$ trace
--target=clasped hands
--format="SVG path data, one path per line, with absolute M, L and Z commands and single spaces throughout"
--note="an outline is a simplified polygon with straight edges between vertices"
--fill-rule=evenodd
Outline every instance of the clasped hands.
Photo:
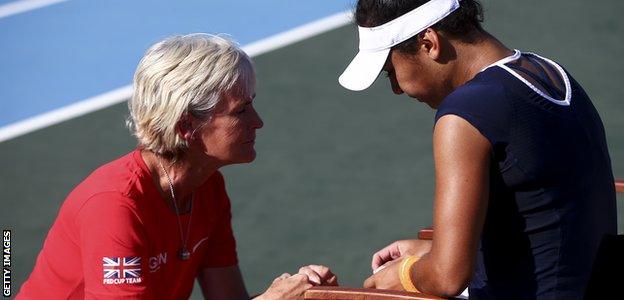
M 431 247 L 431 241 L 425 240 L 400 240 L 393 243 L 376 252 L 373 256 L 371 264 L 373 275 L 366 279 L 364 283 L 365 288 L 387 289 L 394 290 L 403 290 L 399 276 L 399 268 L 402 262 L 406 257 L 414 255 L 420 257 L 428 253 Z M 337 278 L 328 267 L 317 265 L 310 265 L 300 268 L 298 274 L 292 275 L 285 273 L 275 279 L 266 292 L 256 299 L 266 300 L 271 299 L 302 299 L 303 293 L 308 289 L 314 286 L 337 286 L 338 282 Z
M 337 276 L 333 274 L 329 268 L 321 265 L 309 265 L 300 268 L 298 273 L 293 275 L 285 273 L 275 279 L 267 291 L 255 299 L 258 300 L 266 300 L 281 299 L 279 300 L 303 299 L 303 295 L 305 291 L 314 286 L 338 286 Z

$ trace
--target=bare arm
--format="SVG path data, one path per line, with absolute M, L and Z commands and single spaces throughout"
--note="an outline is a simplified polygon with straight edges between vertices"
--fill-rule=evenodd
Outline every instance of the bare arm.
M 242 277 L 240 270 L 238 266 L 230 266 L 232 267 L 214 268 L 206 268 L 201 270 L 198 275 L 198 281 L 201 287 L 204 299 L 217 300 L 245 300 L 249 299 Z
M 364 287 L 373 288 L 403 290 L 398 273 L 406 255 L 415 255 L 421 257 L 411 269 L 411 279 L 419 291 L 436 296 L 449 297 L 459 294 L 467 285 L 473 272 L 477 248 L 486 213 L 489 189 L 489 172 L 491 149 L 489 141 L 475 128 L 465 120 L 455 115 L 448 115 L 439 119 L 435 126 L 433 143 L 436 174 L 436 184 L 434 206 L 434 218 L 435 237 L 432 242 L 417 240 L 405 240 L 395 242 L 373 255 L 372 267 L 375 273 L 364 282 Z
M 401 263 L 407 255 L 415 255 L 421 257 L 411 269 L 411 277 L 417 289 L 423 293 L 445 297 L 455 296 L 465 288 L 473 272 L 478 243 L 485 218 L 489 188 L 489 172 L 491 148 L 489 141 L 475 128 L 462 118 L 454 115 L 448 115 L 439 119 L 436 124 L 433 136 L 433 148 L 436 171 L 436 183 L 433 220 L 435 235 L 433 242 L 417 240 L 396 241 L 373 255 L 372 268 L 377 271 L 364 282 L 364 287 L 373 288 L 403 290 L 398 274 Z
M 486 213 L 489 189 L 489 173 L 491 146 L 488 140 L 475 128 L 462 118 L 454 115 L 446 115 L 438 120 L 434 130 L 433 141 L 436 181 L 433 223 L 434 221 L 435 235 L 430 252 L 419 260 L 412 270 L 412 278 L 417 288 L 422 292 L 442 296 L 454 296 L 464 289 L 472 276 L 478 244 Z

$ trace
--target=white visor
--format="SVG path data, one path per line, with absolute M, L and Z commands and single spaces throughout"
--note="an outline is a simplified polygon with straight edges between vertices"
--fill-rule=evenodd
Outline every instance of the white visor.
M 344 87 L 350 90 L 358 91 L 366 89 L 374 82 L 384 65 L 391 48 L 396 45 L 412 37 L 435 24 L 459 8 L 459 0 L 432 0 L 395 19 L 376 27 L 362 27 L 358 26 L 359 38 L 359 52 L 347 67 L 343 73 L 339 78 L 339 83 Z

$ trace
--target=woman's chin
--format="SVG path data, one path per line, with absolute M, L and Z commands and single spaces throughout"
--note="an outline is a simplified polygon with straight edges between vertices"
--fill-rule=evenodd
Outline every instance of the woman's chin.
M 252 148 L 252 149 L 243 153 L 238 161 L 240 162 L 238 163 L 250 163 L 254 161 L 256 157 L 256 153 L 255 149 Z

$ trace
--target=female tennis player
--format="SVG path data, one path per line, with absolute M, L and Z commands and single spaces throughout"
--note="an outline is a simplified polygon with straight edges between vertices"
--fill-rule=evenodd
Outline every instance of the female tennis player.
M 364 282 L 366 287 L 416 291 L 444 297 L 455 296 L 468 286 L 471 299 L 579 299 L 583 296 L 597 248 L 603 235 L 616 233 L 615 193 L 609 155 L 602 122 L 589 97 L 571 75 L 556 62 L 532 53 L 518 51 L 507 47 L 482 28 L 482 11 L 480 3 L 474 0 L 394 0 L 359 0 L 355 15 L 359 31 L 359 52 L 338 80 L 343 86 L 352 90 L 362 90 L 370 86 L 382 69 L 387 75 L 394 93 L 408 95 L 436 109 L 433 143 L 436 180 L 433 219 L 435 232 L 433 241 L 406 240 L 393 243 L 373 255 L 372 268 L 378 271 Z
M 231 224 L 230 203 L 219 168 L 226 165 L 251 162 L 255 159 L 254 140 L 263 123 L 253 106 L 255 94 L 255 72 L 249 57 L 231 41 L 222 37 L 203 34 L 170 37 L 152 46 L 138 65 L 134 79 L 134 93 L 128 104 L 132 131 L 138 141 L 138 149 L 97 169 L 69 194 L 49 232 L 32 273 L 15 299 L 189 299 L 196 277 L 206 299 L 249 299 L 237 263 L 237 254 Z M 336 278 L 327 267 L 313 265 L 302 268 L 297 275 L 282 274 L 258 299 L 300 299 L 304 291 L 313 285 L 325 284 L 336 285 Z

